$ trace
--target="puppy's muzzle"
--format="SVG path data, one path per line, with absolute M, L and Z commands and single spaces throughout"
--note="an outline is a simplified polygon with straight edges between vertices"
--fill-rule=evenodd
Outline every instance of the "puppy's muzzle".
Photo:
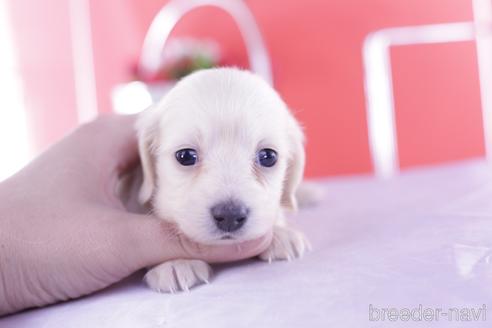
M 217 204 L 211 208 L 211 214 L 213 218 L 218 229 L 225 232 L 233 232 L 238 230 L 244 225 L 247 220 L 249 213 L 249 209 L 243 204 L 237 201 L 228 200 L 230 201 L 222 202 Z

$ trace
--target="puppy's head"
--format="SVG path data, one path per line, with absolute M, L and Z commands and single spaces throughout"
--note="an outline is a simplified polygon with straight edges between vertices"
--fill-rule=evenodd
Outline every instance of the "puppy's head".
M 176 223 L 182 232 L 195 241 L 211 244 L 252 239 L 265 234 L 279 216 L 282 207 L 296 209 L 295 192 L 302 178 L 304 166 L 303 134 L 298 124 L 276 92 L 260 78 L 248 72 L 227 68 L 200 71 L 184 78 L 156 105 L 142 113 L 137 123 L 139 146 L 144 178 L 139 197 L 142 204 L 151 201 L 156 215 L 163 219 Z

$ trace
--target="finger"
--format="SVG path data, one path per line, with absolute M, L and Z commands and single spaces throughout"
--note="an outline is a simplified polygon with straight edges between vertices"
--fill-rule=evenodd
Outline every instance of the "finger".
M 90 134 L 94 134 L 96 139 L 98 139 L 98 144 L 107 147 L 113 147 L 126 144 L 129 141 L 135 138 L 134 127 L 137 117 L 137 115 L 103 114 L 92 121 L 80 126 L 80 130 L 86 130 Z M 102 135 L 111 135 L 112 138 L 98 138 Z
M 124 169 L 138 161 L 138 152 L 136 131 L 134 127 L 136 119 L 136 115 L 103 115 L 93 121 L 83 125 L 74 133 L 80 146 L 78 149 L 82 152 L 81 156 L 91 156 L 91 161 L 110 172 L 116 170 L 120 171 Z
M 203 245 L 192 241 L 179 232 L 175 226 L 162 220 L 148 216 L 133 214 L 128 214 L 125 219 L 121 220 L 121 226 L 124 231 L 119 235 L 124 236 L 121 242 L 121 249 L 125 254 L 133 268 L 136 270 L 174 259 L 200 259 L 211 263 L 228 262 L 249 258 L 257 255 L 264 251 L 270 244 L 272 236 L 271 231 L 265 235 L 252 240 L 230 245 Z
M 181 258 L 183 253 L 180 243 L 180 238 L 175 226 L 164 221 L 148 215 L 143 215 L 117 211 L 119 235 L 119 250 L 125 257 L 128 261 L 128 266 L 136 270 L 158 264 L 172 259 Z
M 185 253 L 185 258 L 200 259 L 210 263 L 216 263 L 236 261 L 253 257 L 258 255 L 268 248 L 272 239 L 272 232 L 270 231 L 266 233 L 266 234 L 254 239 L 233 244 L 217 245 L 205 245 L 194 242 L 186 238 L 182 243 Z
M 88 125 L 87 129 L 89 130 L 90 137 L 101 151 L 101 153 L 105 159 L 113 160 L 115 164 L 127 163 L 135 160 L 138 156 L 137 139 L 135 128 L 136 115 L 109 115 L 105 116 L 102 116 Z

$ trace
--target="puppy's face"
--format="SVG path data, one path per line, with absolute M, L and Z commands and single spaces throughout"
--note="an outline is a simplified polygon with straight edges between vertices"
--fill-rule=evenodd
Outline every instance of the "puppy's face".
M 143 113 L 137 124 L 144 179 L 140 194 L 141 203 L 151 200 L 156 215 L 161 218 L 176 223 L 182 232 L 195 241 L 211 244 L 242 241 L 261 236 L 269 230 L 280 215 L 281 207 L 296 207 L 294 193 L 302 177 L 304 161 L 301 130 L 281 99 L 263 80 L 249 73 L 233 69 L 213 69 L 196 73 L 182 80 L 159 104 Z

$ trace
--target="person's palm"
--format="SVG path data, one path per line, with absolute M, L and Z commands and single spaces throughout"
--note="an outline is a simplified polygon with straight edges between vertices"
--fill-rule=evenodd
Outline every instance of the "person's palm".
M 270 236 L 244 243 L 239 247 L 233 245 L 220 247 L 198 245 L 176 233 L 173 226 L 149 216 L 128 213 L 114 193 L 120 174 L 138 162 L 138 157 L 132 116 L 108 116 L 83 126 L 47 151 L 16 175 L 0 184 L 0 315 L 33 306 L 39 306 L 84 295 L 105 287 L 127 276 L 138 269 L 175 258 L 197 258 L 212 262 L 237 260 L 257 255 L 267 247 L 270 241 Z

